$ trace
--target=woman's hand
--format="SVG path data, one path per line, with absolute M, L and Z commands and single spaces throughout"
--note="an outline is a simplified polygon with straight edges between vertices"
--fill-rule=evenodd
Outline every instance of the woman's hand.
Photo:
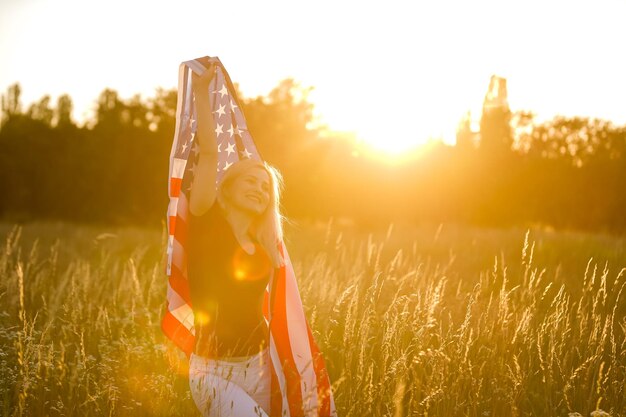
M 204 94 L 204 93 L 208 94 L 208 88 L 211 82 L 215 76 L 217 67 L 215 63 L 210 62 L 204 63 L 202 62 L 206 69 L 201 75 L 198 75 L 194 72 L 192 72 L 192 87 L 195 94 L 201 93 Z

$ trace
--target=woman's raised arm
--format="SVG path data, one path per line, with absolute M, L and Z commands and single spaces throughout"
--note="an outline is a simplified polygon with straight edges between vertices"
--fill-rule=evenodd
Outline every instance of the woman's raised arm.
M 199 159 L 194 174 L 191 190 L 189 208 L 192 215 L 199 216 L 205 213 L 214 203 L 216 196 L 216 186 L 218 155 L 217 139 L 209 100 L 209 85 L 215 73 L 215 64 L 202 63 L 209 68 L 200 76 L 192 72 L 192 86 L 197 114 L 197 127 L 194 141 L 199 145 Z

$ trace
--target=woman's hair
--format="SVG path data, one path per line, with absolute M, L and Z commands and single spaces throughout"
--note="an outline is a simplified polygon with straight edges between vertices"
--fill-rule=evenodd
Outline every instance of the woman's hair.
M 266 162 L 252 159 L 243 159 L 230 166 L 225 172 L 217 186 L 217 193 L 216 198 L 221 207 L 227 212 L 230 207 L 230 202 L 224 191 L 235 179 L 252 169 L 257 168 L 264 169 L 268 174 L 270 180 L 269 201 L 268 205 L 265 211 L 257 216 L 252 222 L 251 229 L 253 236 L 266 251 L 272 261 L 274 267 L 279 267 L 285 264 L 284 259 L 279 250 L 279 247 L 283 239 L 283 229 L 282 225 L 284 218 L 280 211 L 280 194 L 283 187 L 283 181 L 282 176 L 278 170 Z

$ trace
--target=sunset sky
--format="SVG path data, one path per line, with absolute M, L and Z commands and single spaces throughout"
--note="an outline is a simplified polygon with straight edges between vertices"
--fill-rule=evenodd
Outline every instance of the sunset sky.
M 316 87 L 311 96 L 321 121 L 339 131 L 355 131 L 360 138 L 388 150 L 399 150 L 424 141 L 428 136 L 441 136 L 452 144 L 457 123 L 468 108 L 477 116 L 492 73 L 507 78 L 511 110 L 533 110 L 543 119 L 559 114 L 599 117 L 626 124 L 626 61 L 623 56 L 626 33 L 626 2 L 622 1 L 416 1 L 355 2 L 318 0 L 313 2 L 283 1 L 154 1 L 0 0 L 0 88 L 3 94 L 11 83 L 20 82 L 25 106 L 49 93 L 55 103 L 57 95 L 68 92 L 75 102 L 74 118 L 80 122 L 89 115 L 100 92 L 106 87 L 116 89 L 124 99 L 140 92 L 144 98 L 153 95 L 156 87 L 175 88 L 179 62 L 206 55 L 218 56 L 246 96 L 266 95 L 281 79 L 291 76 L 304 85 Z

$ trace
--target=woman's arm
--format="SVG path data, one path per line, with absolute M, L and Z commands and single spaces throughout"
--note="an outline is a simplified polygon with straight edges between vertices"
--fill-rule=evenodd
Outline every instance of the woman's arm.
M 197 128 L 194 141 L 199 145 L 199 159 L 195 170 L 191 189 L 189 211 L 194 215 L 199 216 L 205 213 L 214 203 L 216 196 L 216 186 L 218 155 L 217 141 L 214 123 L 211 113 L 209 98 L 209 85 L 215 73 L 215 65 L 210 65 L 203 75 L 199 76 L 192 74 L 192 85 L 197 113 Z

